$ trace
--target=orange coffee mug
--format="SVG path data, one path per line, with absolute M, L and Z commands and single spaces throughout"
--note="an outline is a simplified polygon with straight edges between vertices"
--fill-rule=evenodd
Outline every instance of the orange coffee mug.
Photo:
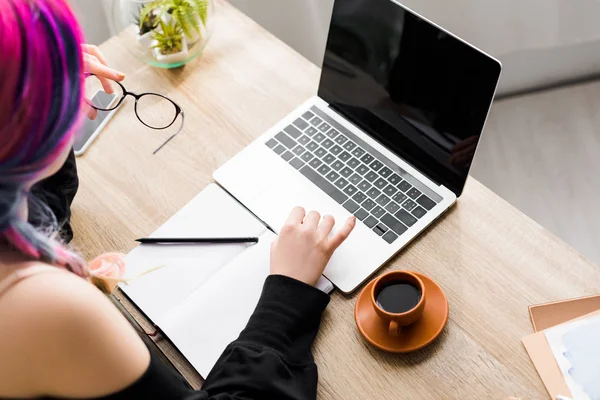
M 388 324 L 388 331 L 390 336 L 398 336 L 403 328 L 416 322 L 422 315 L 424 310 L 426 297 L 425 287 L 421 279 L 416 275 L 407 271 L 391 271 L 377 278 L 372 286 L 371 293 L 371 301 L 374 308 L 380 319 Z

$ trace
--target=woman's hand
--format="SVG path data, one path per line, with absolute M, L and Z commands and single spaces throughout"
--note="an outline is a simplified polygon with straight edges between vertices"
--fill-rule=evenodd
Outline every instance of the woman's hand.
M 352 215 L 340 230 L 330 237 L 329 236 L 335 224 L 334 218 L 329 215 L 325 216 L 322 221 L 319 213 L 312 211 L 307 214 L 302 207 L 296 207 L 291 212 L 278 237 L 271 246 L 271 274 L 284 275 L 314 286 L 318 281 L 334 251 L 346 240 L 356 224 L 356 218 Z
M 83 44 L 82 48 L 84 60 L 84 72 L 88 74 L 94 74 L 100 81 L 105 92 L 110 94 L 114 93 L 111 85 L 110 80 L 117 81 L 121 81 L 125 78 L 124 74 L 108 67 L 106 62 L 103 56 L 97 47 L 92 45 Z M 97 115 L 97 110 L 88 106 L 87 114 L 90 119 L 94 120 Z

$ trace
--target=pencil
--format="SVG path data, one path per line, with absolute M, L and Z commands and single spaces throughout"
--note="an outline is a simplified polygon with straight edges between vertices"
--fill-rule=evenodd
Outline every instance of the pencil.
M 144 238 L 136 239 L 137 242 L 144 244 L 163 244 L 206 243 L 224 244 L 229 243 L 258 243 L 259 240 L 258 237 L 221 237 L 217 238 Z

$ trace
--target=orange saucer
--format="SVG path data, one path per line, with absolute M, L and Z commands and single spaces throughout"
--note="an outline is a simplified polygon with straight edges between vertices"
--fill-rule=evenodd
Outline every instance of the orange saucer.
M 388 325 L 379 318 L 374 309 L 370 296 L 370 291 L 375 279 L 367 284 L 358 297 L 355 308 L 355 319 L 358 329 L 368 342 L 382 350 L 397 353 L 407 353 L 423 348 L 436 339 L 441 333 L 447 322 L 449 314 L 449 308 L 447 299 L 441 287 L 429 278 L 419 273 L 411 271 L 421 279 L 425 286 L 426 298 L 423 316 L 415 323 L 402 329 L 398 337 L 389 336 Z

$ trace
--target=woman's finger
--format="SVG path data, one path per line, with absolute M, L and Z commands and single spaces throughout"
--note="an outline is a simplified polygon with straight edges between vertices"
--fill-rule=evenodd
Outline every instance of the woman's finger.
M 341 228 L 330 238 L 328 243 L 330 252 L 334 251 L 346 240 L 354 228 L 356 224 L 356 217 L 351 216 Z
M 100 63 L 98 59 L 94 56 L 90 55 L 86 55 L 84 58 L 85 68 L 85 72 L 93 74 L 101 78 L 105 78 L 120 81 L 124 79 L 125 75 Z
M 108 65 L 104 57 L 97 46 L 93 45 L 86 44 L 82 44 L 82 50 L 86 53 L 90 54 L 94 56 L 98 59 L 98 61 L 104 65 Z
M 335 220 L 332 215 L 327 215 L 325 216 L 324 216 L 322 221 L 318 227 L 317 230 L 320 238 L 327 239 L 331 232 L 335 224 Z
M 86 106 L 88 107 L 87 114 L 88 118 L 91 120 L 95 120 L 97 116 L 97 110 L 90 106 Z
M 310 211 L 306 217 L 305 218 L 303 224 L 306 228 L 312 229 L 316 229 L 318 225 L 321 218 L 320 214 L 318 212 L 314 211 Z
M 97 77 L 99 80 L 102 86 L 104 91 L 109 94 L 113 94 L 114 92 L 114 90 L 112 85 L 109 79 L 102 77 Z
M 287 219 L 285 223 L 287 225 L 297 225 L 301 224 L 305 216 L 305 209 L 302 207 L 297 206 L 292 210 Z

